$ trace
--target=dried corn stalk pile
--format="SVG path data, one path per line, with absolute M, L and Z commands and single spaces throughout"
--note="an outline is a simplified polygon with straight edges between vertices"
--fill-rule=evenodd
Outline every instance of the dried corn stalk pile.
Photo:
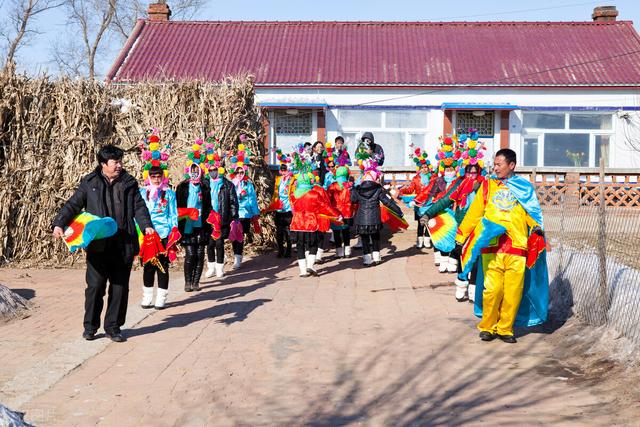
M 258 111 L 254 103 L 253 80 L 248 76 L 230 78 L 218 84 L 195 81 L 157 84 L 145 83 L 128 86 L 104 85 L 83 80 L 37 78 L 31 79 L 8 72 L 0 74 L 0 263 L 17 262 L 26 265 L 66 265 L 75 260 L 60 242 L 54 243 L 50 235 L 50 222 L 60 206 L 70 196 L 82 177 L 96 167 L 95 155 L 101 144 L 112 143 L 126 150 L 125 167 L 132 175 L 142 178 L 138 143 L 147 128 L 156 127 L 164 141 L 172 141 L 171 176 L 174 185 L 181 181 L 187 147 L 197 138 L 213 130 L 221 140 L 225 150 L 234 149 L 242 133 L 248 138 L 243 142 L 256 154 L 252 160 L 252 172 L 261 208 L 269 203 L 270 196 L 271 174 L 264 160 L 263 129 Z M 267 245 L 274 237 L 270 221 L 264 221 L 265 230 L 256 240 L 255 246 Z

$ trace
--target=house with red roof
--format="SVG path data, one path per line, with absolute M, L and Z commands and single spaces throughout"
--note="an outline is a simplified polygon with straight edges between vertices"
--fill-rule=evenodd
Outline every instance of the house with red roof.
M 190 79 L 220 80 L 226 76 L 247 72 L 255 76 L 256 102 L 266 110 L 268 127 L 266 146 L 288 148 L 301 141 L 332 140 L 342 134 L 353 151 L 362 132 L 371 131 L 386 153 L 385 167 L 400 168 L 411 166 L 411 146 L 424 147 L 433 159 L 440 136 L 477 128 L 490 153 L 507 146 L 517 151 L 520 165 L 540 167 L 597 167 L 602 159 L 609 168 L 639 168 L 640 160 L 640 37 L 630 21 L 617 20 L 618 12 L 614 6 L 596 7 L 589 22 L 319 22 L 171 21 L 169 6 L 163 2 L 149 5 L 148 19 L 139 21 L 106 77 L 111 84 L 134 84 L 143 80 Z

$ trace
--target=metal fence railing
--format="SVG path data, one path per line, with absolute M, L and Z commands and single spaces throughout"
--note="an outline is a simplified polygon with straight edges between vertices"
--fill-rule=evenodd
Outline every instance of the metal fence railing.
M 560 195 L 556 204 L 543 206 L 546 233 L 550 246 L 548 259 L 551 287 L 551 305 L 556 314 L 568 316 L 573 313 L 590 325 L 598 326 L 605 325 L 613 328 L 640 346 L 640 213 L 638 209 L 618 207 L 607 203 L 608 185 L 604 180 L 590 185 L 591 203 L 585 204 L 579 192 L 567 191 Z M 538 193 L 542 197 L 546 189 L 538 183 Z

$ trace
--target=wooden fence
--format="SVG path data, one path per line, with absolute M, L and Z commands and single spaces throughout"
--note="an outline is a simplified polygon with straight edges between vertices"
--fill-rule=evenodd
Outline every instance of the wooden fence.
M 578 169 L 572 168 L 524 168 L 517 168 L 517 174 L 527 178 L 536 186 L 540 201 L 543 206 L 599 206 L 601 198 L 601 191 L 604 191 L 604 202 L 606 206 L 625 208 L 640 209 L 640 170 L 585 168 Z M 383 168 L 386 182 L 393 188 L 399 187 L 409 182 L 415 173 L 415 169 L 389 167 Z

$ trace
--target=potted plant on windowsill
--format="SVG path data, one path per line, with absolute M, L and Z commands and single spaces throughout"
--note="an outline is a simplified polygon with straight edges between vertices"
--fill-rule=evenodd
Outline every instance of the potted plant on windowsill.
M 575 167 L 579 167 L 583 166 L 582 163 L 582 159 L 584 158 L 585 154 L 584 152 L 574 152 L 567 150 L 566 152 L 566 156 L 573 162 L 573 166 Z

